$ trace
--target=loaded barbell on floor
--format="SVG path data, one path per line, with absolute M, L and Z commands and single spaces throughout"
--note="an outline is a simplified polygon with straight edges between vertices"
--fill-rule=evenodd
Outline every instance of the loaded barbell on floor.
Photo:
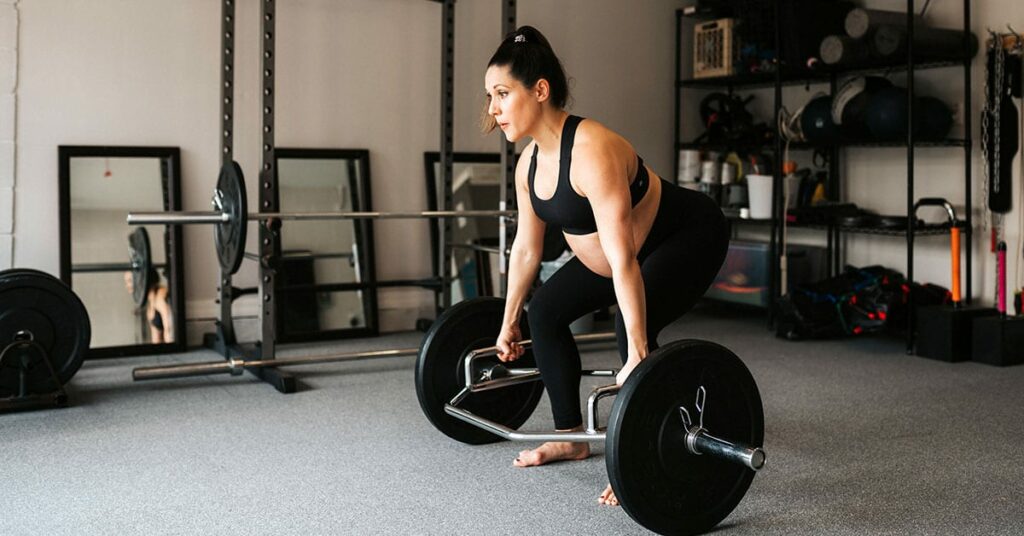
M 480 298 L 456 304 L 439 317 L 426 335 L 417 360 L 415 381 L 419 402 L 427 418 L 439 431 L 463 443 L 480 444 L 503 439 L 525 441 L 605 441 L 606 467 L 613 490 L 627 514 L 647 528 L 662 534 L 689 534 L 707 531 L 729 515 L 746 493 L 755 474 L 765 464 L 763 408 L 756 383 L 743 362 L 728 349 L 707 341 L 685 340 L 668 343 L 646 357 L 620 388 L 613 384 L 595 388 L 587 399 L 587 428 L 579 432 L 517 432 L 538 404 L 543 388 L 529 345 L 524 340 L 525 354 L 513 363 L 500 363 L 493 346 L 501 327 L 505 303 L 500 298 Z M 598 426 L 598 401 L 616 394 L 606 429 Z M 615 371 L 582 371 L 587 376 L 614 376 Z M 520 326 L 524 339 L 530 337 L 525 319 Z
M 221 266 L 229 273 L 233 274 L 237 271 L 243 257 L 247 223 L 252 220 L 263 221 L 270 225 L 285 221 L 380 219 L 486 218 L 494 217 L 513 219 L 517 212 L 508 210 L 373 212 L 310 212 L 302 213 L 266 212 L 248 213 L 244 178 L 241 168 L 236 162 L 229 162 L 222 167 L 212 201 L 215 210 L 202 212 L 173 212 L 129 213 L 126 222 L 131 225 L 162 224 L 172 225 L 181 224 L 215 224 L 215 244 Z

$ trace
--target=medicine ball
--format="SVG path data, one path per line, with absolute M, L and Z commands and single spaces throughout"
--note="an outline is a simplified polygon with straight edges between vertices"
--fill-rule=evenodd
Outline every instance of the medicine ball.
M 881 89 L 870 96 L 865 114 L 865 121 L 873 139 L 877 141 L 898 141 L 905 138 L 907 134 L 907 92 L 905 88 L 893 86 Z
M 953 114 L 949 107 L 940 99 L 933 97 L 918 97 L 916 102 L 914 122 L 915 126 L 915 135 L 924 141 L 940 141 L 946 139 L 952 126 L 953 120 Z
M 881 89 L 892 87 L 892 83 L 886 78 L 873 76 L 849 78 L 837 91 L 832 103 L 832 114 L 833 122 L 838 125 L 843 137 L 850 140 L 865 140 L 871 136 L 865 120 L 865 113 L 871 96 Z
M 800 119 L 801 129 L 805 140 L 812 143 L 832 143 L 838 140 L 840 132 L 838 126 L 834 123 L 831 110 L 832 106 L 832 97 L 827 95 L 813 98 L 804 108 Z

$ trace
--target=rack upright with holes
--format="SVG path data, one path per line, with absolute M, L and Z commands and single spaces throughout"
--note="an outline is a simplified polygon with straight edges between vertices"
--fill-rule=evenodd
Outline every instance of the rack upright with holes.
M 938 236 L 948 233 L 948 226 L 915 226 L 914 164 L 916 147 L 945 148 L 961 148 L 963 152 L 963 198 L 966 209 L 959 223 L 964 240 L 966 283 L 965 302 L 970 303 L 972 296 L 972 197 L 971 38 L 970 0 L 963 0 L 963 47 L 961 53 L 954 56 L 922 60 L 914 56 L 914 0 L 906 0 L 906 57 L 903 63 L 864 62 L 848 66 L 823 68 L 812 71 L 804 68 L 782 65 L 779 56 L 785 33 L 781 25 L 782 1 L 774 3 L 774 19 L 773 23 L 775 56 L 772 61 L 775 68 L 769 73 L 743 74 L 710 78 L 684 78 L 682 74 L 683 27 L 684 10 L 676 10 L 676 31 L 674 131 L 674 151 L 675 170 L 679 169 L 679 150 L 684 149 L 703 149 L 707 145 L 682 142 L 683 123 L 681 102 L 684 90 L 723 88 L 731 95 L 738 89 L 773 88 L 775 142 L 766 148 L 773 156 L 773 185 L 772 218 L 767 220 L 749 220 L 731 218 L 733 225 L 761 225 L 770 228 L 769 255 L 770 259 L 768 325 L 774 327 L 781 284 L 781 272 L 779 268 L 784 217 L 782 160 L 783 142 L 778 130 L 777 119 L 782 108 L 783 87 L 828 83 L 831 94 L 835 94 L 841 77 L 903 68 L 907 74 L 908 124 L 906 139 L 898 142 L 867 142 L 820 144 L 796 143 L 789 146 L 795 150 L 820 149 L 829 153 L 829 174 L 826 189 L 829 200 L 840 201 L 839 163 L 845 147 L 906 147 L 906 195 L 907 227 L 900 231 L 844 227 L 832 224 L 817 226 L 788 226 L 825 230 L 829 274 L 836 275 L 842 268 L 843 233 L 903 236 L 906 241 L 906 277 L 912 282 L 914 275 L 914 245 L 916 236 Z M 962 139 L 950 139 L 934 142 L 920 142 L 914 138 L 914 73 L 920 69 L 962 67 L 964 135 Z M 911 300 L 906 328 L 906 351 L 911 354 L 914 348 L 914 308 Z
M 219 313 L 215 333 L 207 334 L 205 344 L 230 360 L 240 356 L 244 360 L 275 359 L 277 337 L 276 270 L 269 260 L 281 257 L 280 222 L 272 220 L 259 227 L 259 255 L 245 255 L 260 262 L 258 288 L 242 289 L 232 286 L 232 272 L 222 268 L 218 282 Z M 277 174 L 275 166 L 274 112 L 275 102 L 275 26 L 276 4 L 273 0 L 261 0 L 261 90 L 262 143 L 258 202 L 260 212 L 277 212 L 279 200 Z M 440 145 L 442 180 L 441 210 L 452 210 L 453 163 L 454 52 L 455 0 L 429 0 L 441 4 L 441 95 Z M 235 12 L 235 0 L 221 0 L 221 162 L 222 166 L 233 163 Z M 439 243 L 439 276 L 437 281 L 388 282 L 364 281 L 365 290 L 372 291 L 381 286 L 419 286 L 435 290 L 437 309 L 447 308 L 450 303 L 451 220 L 443 218 Z M 244 294 L 257 294 L 260 298 L 260 340 L 251 345 L 239 343 L 235 334 L 232 301 Z M 283 393 L 295 392 L 297 386 L 293 374 L 271 367 L 245 369 Z M 502 205 L 514 205 L 513 185 L 514 145 L 503 140 L 502 162 L 506 186 L 502 192 Z M 501 10 L 503 34 L 515 28 L 516 0 L 502 0 Z M 513 231 L 502 218 L 501 227 L 502 252 Z M 505 286 L 505 257 L 501 255 L 502 290 Z

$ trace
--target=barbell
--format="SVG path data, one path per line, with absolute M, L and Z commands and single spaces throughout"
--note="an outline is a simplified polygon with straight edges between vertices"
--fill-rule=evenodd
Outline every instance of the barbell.
M 516 216 L 516 211 L 504 210 L 431 211 L 381 212 L 366 211 L 289 213 L 285 212 L 266 212 L 248 213 L 246 191 L 243 173 L 236 161 L 225 163 L 220 172 L 212 201 L 213 211 L 199 211 L 128 213 L 127 223 L 131 225 L 162 224 L 170 225 L 183 224 L 215 224 L 215 244 L 220 264 L 230 274 L 236 273 L 244 256 L 247 222 L 252 221 L 304 221 L 327 220 L 387 219 L 477 218 L 495 217 L 512 219 Z
M 587 429 L 577 432 L 521 432 L 516 430 L 531 416 L 544 390 L 528 341 L 521 343 L 527 351 L 513 363 L 500 363 L 494 345 L 503 320 L 504 300 L 487 297 L 460 302 L 441 315 L 426 334 L 417 359 L 415 379 L 419 403 L 429 421 L 445 435 L 468 444 L 481 444 L 503 439 L 517 441 L 605 441 L 606 468 L 613 491 L 626 513 L 646 528 L 661 534 L 690 534 L 708 531 L 729 515 L 745 495 L 756 472 L 765 465 L 763 408 L 757 385 L 743 361 L 721 345 L 701 340 L 682 340 L 666 344 L 646 357 L 620 388 L 614 384 L 596 387 L 587 399 Z M 600 399 L 616 395 L 605 428 L 600 427 L 597 413 Z M 587 376 L 614 376 L 616 371 L 582 371 Z M 526 320 L 519 325 L 524 337 L 529 338 Z

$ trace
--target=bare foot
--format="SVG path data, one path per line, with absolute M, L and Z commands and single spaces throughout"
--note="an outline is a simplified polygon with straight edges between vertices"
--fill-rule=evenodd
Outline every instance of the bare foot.
M 619 506 L 619 503 L 614 493 L 610 484 L 609 484 L 599 497 L 598 501 L 600 505 L 601 504 L 611 506 Z
M 535 449 L 521 451 L 512 464 L 517 467 L 537 466 L 557 461 L 572 460 L 582 460 L 590 456 L 589 442 L 548 442 Z

